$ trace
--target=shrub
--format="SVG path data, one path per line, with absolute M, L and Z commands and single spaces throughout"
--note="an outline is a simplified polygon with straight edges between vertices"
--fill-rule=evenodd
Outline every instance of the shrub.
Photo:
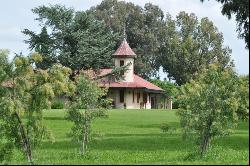
M 56 101 L 52 102 L 51 109 L 64 109 L 64 102 L 60 100 L 54 100 Z
M 160 128 L 164 133 L 169 131 L 170 127 L 170 125 L 166 123 L 162 123 L 161 125 L 160 123 Z

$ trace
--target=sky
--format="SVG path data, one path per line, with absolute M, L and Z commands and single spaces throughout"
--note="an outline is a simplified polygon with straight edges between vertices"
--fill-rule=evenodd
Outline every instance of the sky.
M 35 21 L 36 15 L 33 14 L 31 10 L 32 9 L 41 5 L 58 4 L 64 5 L 67 7 L 72 7 L 76 10 L 84 10 L 88 9 L 93 6 L 100 4 L 102 0 L 0 0 L 0 49 L 8 49 L 10 52 L 10 57 L 13 57 L 14 53 L 19 53 L 21 52 L 25 55 L 29 54 L 28 45 L 23 42 L 26 38 L 20 31 L 26 28 L 36 32 L 39 32 L 40 29 L 38 21 Z M 208 17 L 213 22 L 220 32 L 222 32 L 224 36 L 224 46 L 229 46 L 232 50 L 232 57 L 231 57 L 234 61 L 236 67 L 235 69 L 239 74 L 244 75 L 249 73 L 249 51 L 245 49 L 245 45 L 244 40 L 237 38 L 235 17 L 230 20 L 227 19 L 227 17 L 221 14 L 221 4 L 216 2 L 215 0 L 208 0 L 203 3 L 200 2 L 200 0 L 124 0 L 127 2 L 132 2 L 143 7 L 145 3 L 151 2 L 152 4 L 157 5 L 163 10 L 165 14 L 168 12 L 174 17 L 181 11 L 184 11 L 188 13 L 194 13 L 200 19 L 204 17 Z M 162 71 L 159 73 L 163 75 Z

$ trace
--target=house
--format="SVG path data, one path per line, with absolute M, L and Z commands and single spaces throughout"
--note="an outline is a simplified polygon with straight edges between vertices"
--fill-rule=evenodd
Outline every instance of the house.
M 120 81 L 115 80 L 109 81 L 104 79 L 98 82 L 99 86 L 109 88 L 108 92 L 107 97 L 113 99 L 113 108 L 124 109 L 163 109 L 165 108 L 172 109 L 172 103 L 171 98 L 167 98 L 163 95 L 165 91 L 159 87 L 149 82 L 135 74 L 134 73 L 134 59 L 136 55 L 130 47 L 125 38 L 124 38 L 119 47 L 114 53 L 113 56 L 114 62 L 116 67 L 123 66 L 129 64 L 128 69 L 124 74 L 124 80 Z M 99 76 L 105 75 L 111 72 L 113 69 L 101 69 Z

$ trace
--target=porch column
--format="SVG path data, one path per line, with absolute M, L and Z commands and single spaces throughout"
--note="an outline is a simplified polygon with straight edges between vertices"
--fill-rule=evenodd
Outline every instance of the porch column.
M 170 96 L 168 97 L 167 98 L 167 109 L 173 110 L 172 109 L 172 97 Z

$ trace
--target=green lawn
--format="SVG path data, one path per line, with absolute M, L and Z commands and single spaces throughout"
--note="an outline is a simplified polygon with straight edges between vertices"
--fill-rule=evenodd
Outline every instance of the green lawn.
M 147 110 L 109 110 L 109 118 L 96 120 L 93 126 L 93 130 L 95 136 L 89 146 L 90 150 L 88 154 L 84 156 L 79 155 L 78 147 L 76 143 L 71 142 L 71 139 L 66 136 L 70 129 L 72 124 L 64 119 L 65 112 L 61 110 L 48 110 L 45 114 L 45 120 L 47 125 L 52 131 L 56 141 L 52 143 L 46 141 L 42 144 L 41 148 L 34 151 L 34 160 L 35 164 L 249 164 L 249 127 L 248 122 L 241 122 L 234 134 L 228 137 L 214 139 L 212 148 L 202 160 L 193 153 L 195 146 L 192 141 L 182 141 L 178 120 L 174 111 Z M 176 128 L 176 131 L 172 133 L 164 133 L 160 130 L 159 125 L 164 122 L 168 122 L 171 126 Z M 16 151 L 15 159 L 12 160 L 11 164 L 26 164 L 25 158 Z

